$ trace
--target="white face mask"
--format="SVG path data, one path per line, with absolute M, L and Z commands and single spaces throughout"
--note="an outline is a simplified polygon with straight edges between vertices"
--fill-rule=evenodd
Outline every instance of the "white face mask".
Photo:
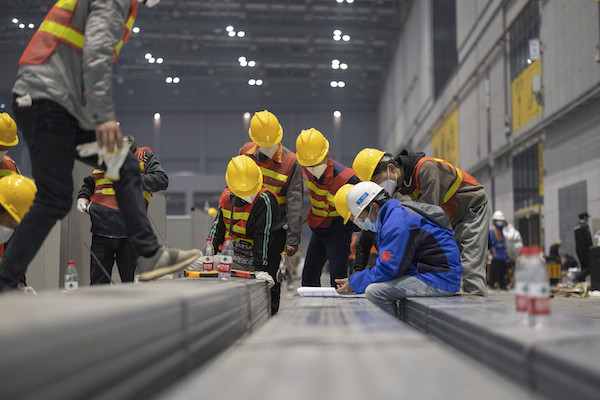
M 317 178 L 321 178 L 322 174 L 323 175 L 327 168 L 327 164 L 325 163 L 326 164 L 321 164 L 314 166 L 310 167 L 306 167 L 306 168 L 311 174 Z
M 5 151 L 0 151 L 0 164 L 3 160 L 5 155 L 7 154 L 8 150 L 3 150 Z
M 252 203 L 256 197 L 258 195 L 256 194 L 254 195 L 245 197 L 241 197 L 241 199 L 249 203 Z
M 0 225 L 0 243 L 5 243 L 10 239 L 14 232 L 14 229 L 8 227 L 3 225 Z
M 387 175 L 387 179 L 381 183 L 380 184 L 380 185 L 390 196 L 394 196 L 393 195 L 396 190 L 397 185 L 396 178 L 392 179 L 393 178 L 390 178 L 389 166 L 388 168 Z
M 269 147 L 259 147 L 259 152 L 260 152 L 269 158 L 272 158 L 279 148 L 279 144 L 274 145 Z

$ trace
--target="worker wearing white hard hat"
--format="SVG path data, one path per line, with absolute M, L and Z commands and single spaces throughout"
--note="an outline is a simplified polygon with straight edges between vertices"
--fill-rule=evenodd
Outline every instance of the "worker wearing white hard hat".
M 376 238 L 379 255 L 375 266 L 355 273 L 348 278 L 336 280 L 338 293 L 350 292 L 365 293 L 369 300 L 391 314 L 395 314 L 397 300 L 406 297 L 433 296 L 449 296 L 459 291 L 462 272 L 459 249 L 453 238 L 449 220 L 441 208 L 435 205 L 412 202 L 404 202 L 391 198 L 382 187 L 372 182 L 360 182 L 350 189 L 346 197 L 348 208 L 355 224 L 363 229 L 377 232 Z

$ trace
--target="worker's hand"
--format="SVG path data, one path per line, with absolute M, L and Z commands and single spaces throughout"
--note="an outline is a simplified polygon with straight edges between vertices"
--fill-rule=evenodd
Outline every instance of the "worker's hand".
M 78 198 L 77 203 L 77 210 L 80 212 L 84 213 L 88 212 L 89 202 L 90 201 L 84 198 Z
M 298 245 L 290 245 L 286 244 L 285 247 L 285 251 L 287 255 L 291 257 L 292 256 L 298 251 Z
M 269 289 L 273 287 L 275 284 L 275 282 L 268 272 L 264 271 L 256 271 L 255 274 L 256 279 L 262 280 L 266 280 Z
M 118 121 L 111 120 L 106 122 L 98 123 L 95 126 L 96 140 L 98 144 L 99 148 L 106 148 L 107 152 L 112 152 L 116 148 L 120 149 L 123 145 L 122 134 Z
M 352 290 L 349 283 L 349 279 L 347 278 L 343 278 L 341 279 L 335 279 L 336 287 L 336 291 L 341 294 L 348 293 L 352 291 Z

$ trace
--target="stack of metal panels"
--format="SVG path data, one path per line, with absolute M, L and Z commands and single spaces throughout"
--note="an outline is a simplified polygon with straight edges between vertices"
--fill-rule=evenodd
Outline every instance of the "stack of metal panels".
M 59 399 L 105 398 L 109 399 L 146 398 L 156 393 L 214 357 L 252 329 L 256 329 L 269 318 L 269 292 L 264 281 L 233 279 L 228 281 L 181 280 L 89 288 L 84 288 L 68 294 L 50 293 L 39 296 L 7 295 L 0 297 L 0 380 L 0 398 Z

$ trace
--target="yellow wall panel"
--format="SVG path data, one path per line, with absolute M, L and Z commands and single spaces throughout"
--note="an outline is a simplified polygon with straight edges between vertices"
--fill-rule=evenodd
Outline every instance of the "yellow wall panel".
M 518 77 L 514 79 L 511 85 L 512 93 L 512 128 L 514 132 L 531 121 L 542 113 L 542 105 L 538 104 L 535 93 L 532 90 L 532 78 L 535 76 L 541 76 L 541 60 L 534 60 Z
M 444 159 L 454 165 L 459 165 L 459 141 L 458 118 L 458 110 L 455 106 L 439 127 L 434 131 L 432 139 L 432 156 L 435 157 Z

